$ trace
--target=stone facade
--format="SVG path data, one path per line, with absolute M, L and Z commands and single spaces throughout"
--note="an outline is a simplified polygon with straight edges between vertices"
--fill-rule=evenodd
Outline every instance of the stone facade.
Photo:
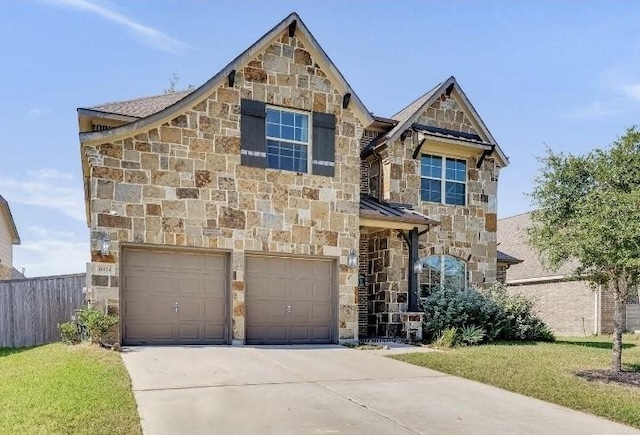
M 0 264 L 0 281 L 5 280 L 10 280 L 12 277 L 12 268 Z
M 339 340 L 344 341 L 358 339 L 357 274 L 345 266 L 349 252 L 358 249 L 358 213 L 360 193 L 360 139 L 363 129 L 352 109 L 342 107 L 342 96 L 298 36 L 290 37 L 286 34 L 236 71 L 233 88 L 226 81 L 198 103 L 166 123 L 112 142 L 82 146 L 91 165 L 90 192 L 92 255 L 92 298 L 96 301 L 118 298 L 120 244 L 143 244 L 194 247 L 231 252 L 232 290 L 232 334 L 234 340 L 244 340 L 244 265 L 246 252 L 266 252 L 338 258 Z M 244 166 L 240 165 L 240 98 L 263 101 L 269 104 L 307 111 L 329 112 L 336 116 L 335 177 L 328 177 Z M 98 254 L 99 241 L 105 232 L 110 236 L 112 256 L 103 257 Z
M 444 254 L 453 256 L 466 261 L 470 285 L 480 286 L 497 281 L 497 251 L 496 234 L 498 167 L 493 157 L 487 157 L 477 169 L 478 156 L 453 156 L 465 160 L 467 165 L 466 206 L 455 206 L 423 201 L 420 196 L 421 178 L 420 158 L 413 159 L 413 153 L 418 144 L 418 137 L 414 136 L 399 140 L 379 152 L 379 157 L 371 156 L 363 167 L 369 176 L 368 191 L 363 191 L 391 203 L 407 204 L 440 223 L 421 236 L 419 253 L 420 257 Z M 411 326 L 400 314 L 406 312 L 408 289 L 407 275 L 409 254 L 406 243 L 396 230 L 368 231 L 370 268 L 369 283 L 369 336 L 403 336 Z M 419 116 L 417 123 L 473 134 L 477 133 L 466 113 L 454 98 L 444 94 Z M 437 150 L 431 150 L 428 142 L 422 149 L 422 153 L 443 154 Z

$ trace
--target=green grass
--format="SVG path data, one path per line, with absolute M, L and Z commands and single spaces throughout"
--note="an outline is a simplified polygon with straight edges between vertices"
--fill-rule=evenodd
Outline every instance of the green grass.
M 610 337 L 562 338 L 555 343 L 498 344 L 461 348 L 440 352 L 418 353 L 394 356 L 393 358 L 501 388 L 597 415 L 635 427 L 640 429 L 640 388 L 619 385 L 590 382 L 577 377 L 574 373 L 583 370 L 608 368 L 611 356 L 611 346 Z M 624 336 L 623 364 L 637 369 L 640 362 L 640 341 L 637 336 Z
M 119 354 L 93 346 L 86 345 L 68 346 L 59 343 L 25 349 L 12 349 L 0 348 L 0 434 L 140 434 L 141 430 L 136 406 L 130 384 L 130 380 Z

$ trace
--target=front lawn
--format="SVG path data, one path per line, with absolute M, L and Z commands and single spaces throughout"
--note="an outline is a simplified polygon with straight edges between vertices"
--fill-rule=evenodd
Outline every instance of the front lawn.
M 498 344 L 461 348 L 440 352 L 417 353 L 394 356 L 393 358 L 501 388 L 597 415 L 635 427 L 640 429 L 640 388 L 615 384 L 593 383 L 578 377 L 573 374 L 585 370 L 609 368 L 611 356 L 611 338 L 605 337 L 562 338 L 553 343 Z M 637 370 L 640 365 L 640 340 L 638 336 L 624 335 L 623 365 Z
M 12 349 L 0 348 L 0 434 L 141 434 L 137 410 L 130 384 L 129 377 L 118 353 L 87 345 L 68 346 L 60 344 L 52 344 L 28 349 Z

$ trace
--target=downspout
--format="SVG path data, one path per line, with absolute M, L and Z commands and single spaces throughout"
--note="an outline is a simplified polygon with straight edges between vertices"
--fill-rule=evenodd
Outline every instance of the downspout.
M 594 327 L 593 334 L 598 335 L 600 331 L 601 319 L 601 312 L 600 308 L 601 304 L 601 286 L 598 286 L 594 293 Z

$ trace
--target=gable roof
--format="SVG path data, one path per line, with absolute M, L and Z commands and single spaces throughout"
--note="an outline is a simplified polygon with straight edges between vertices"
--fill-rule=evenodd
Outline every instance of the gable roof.
M 372 153 L 374 150 L 386 144 L 391 144 L 400 138 L 401 134 L 413 126 L 423 112 L 428 108 L 445 92 L 449 93 L 453 90 L 457 90 L 456 91 L 471 116 L 472 120 L 479 128 L 481 134 L 485 136 L 486 141 L 481 141 L 491 145 L 505 166 L 508 164 L 508 158 L 503 152 L 471 103 L 453 75 L 446 80 L 440 83 L 391 117 L 398 123 L 386 133 L 372 142 L 363 150 L 361 155 L 365 157 Z
M 292 13 L 283 20 L 247 49 L 238 56 L 213 77 L 192 92 L 175 102 L 157 112 L 127 124 L 107 130 L 80 133 L 80 143 L 86 143 L 108 139 L 112 140 L 117 137 L 133 134 L 138 131 L 161 123 L 175 116 L 180 112 L 197 104 L 204 99 L 230 75 L 231 71 L 238 69 L 251 60 L 265 49 L 269 44 L 283 33 L 288 30 L 290 25 L 295 26 L 296 35 L 301 36 L 308 44 L 307 48 L 311 51 L 312 56 L 318 62 L 329 77 L 334 79 L 341 92 L 351 94 L 351 103 L 355 113 L 365 127 L 373 122 L 373 117 L 343 76 L 296 13 Z
M 194 91 L 192 88 L 188 90 L 166 93 L 159 95 L 138 98 L 122 101 L 105 103 L 92 107 L 77 109 L 89 112 L 96 112 L 119 115 L 135 118 L 144 118 L 160 111 L 177 102 Z
M 0 194 L 0 210 L 4 210 L 7 217 L 10 229 L 12 233 L 12 244 L 18 245 L 21 243 L 20 239 L 15 222 L 11 213 L 8 202 Z
M 515 281 L 534 280 L 544 278 L 557 280 L 571 277 L 575 268 L 576 264 L 570 262 L 563 265 L 556 271 L 550 270 L 545 267 L 540 260 L 538 255 L 528 243 L 528 237 L 527 230 L 531 225 L 531 212 L 497 220 L 497 236 L 498 248 L 523 261 L 519 264 L 512 265 L 509 269 L 507 282 Z

